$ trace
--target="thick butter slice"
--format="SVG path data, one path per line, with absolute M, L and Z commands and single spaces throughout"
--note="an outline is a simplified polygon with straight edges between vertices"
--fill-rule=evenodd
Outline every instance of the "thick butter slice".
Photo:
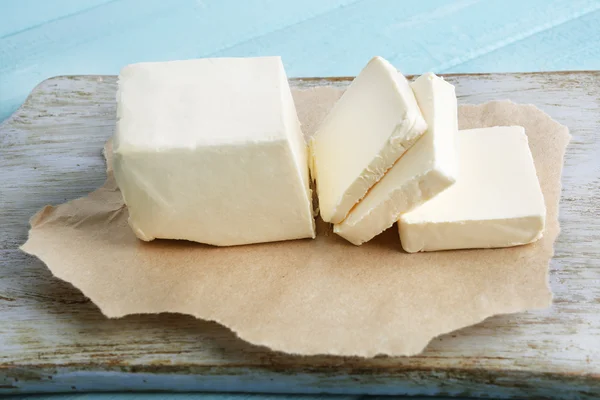
M 398 161 L 351 211 L 345 220 L 334 226 L 334 232 L 356 245 L 364 243 L 390 227 L 396 222 L 401 214 L 421 204 L 446 189 L 456 181 L 457 169 L 456 151 L 457 117 L 457 103 L 454 86 L 432 73 L 428 73 L 421 76 L 411 85 L 428 127 L 423 136 Z
M 307 150 L 300 127 L 288 82 L 279 56 L 255 58 L 229 58 L 134 64 L 123 68 L 119 77 L 117 124 L 114 140 L 114 173 L 129 211 L 129 223 L 139 239 L 150 240 L 157 238 L 182 239 L 223 246 L 313 237 L 315 233 L 309 184 Z
M 532 156 L 528 144 L 528 139 L 522 127 L 512 126 L 465 130 L 458 133 L 459 174 L 455 184 L 426 203 L 401 216 L 398 225 L 403 248 L 408 252 L 477 248 L 509 247 L 533 242 L 542 237 L 546 212 L 543 195 L 538 181 Z
M 312 171 L 313 177 L 316 181 L 320 212 L 322 219 L 327 222 L 338 223 L 344 219 L 350 210 L 386 172 L 406 150 L 413 145 L 426 129 L 426 125 L 413 93 L 406 78 L 388 62 L 380 57 L 374 57 L 354 80 L 326 118 L 311 141 Z

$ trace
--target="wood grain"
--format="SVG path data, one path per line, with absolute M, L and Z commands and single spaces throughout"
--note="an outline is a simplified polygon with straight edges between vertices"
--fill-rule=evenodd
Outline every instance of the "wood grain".
M 600 117 L 600 72 L 568 72 L 564 73 L 451 75 L 445 77 L 456 86 L 460 103 L 479 103 L 494 99 L 509 99 L 521 103 L 533 103 L 572 130 L 573 138 L 566 157 L 560 218 L 562 229 L 551 266 L 551 285 L 556 297 L 550 310 L 491 318 L 481 324 L 435 339 L 421 356 L 409 358 L 378 357 L 373 359 L 329 357 L 298 357 L 277 353 L 243 342 L 222 326 L 181 315 L 133 316 L 118 320 L 106 320 L 94 305 L 70 285 L 54 278 L 41 262 L 17 251 L 26 238 L 29 216 L 46 204 L 56 204 L 84 195 L 104 182 L 103 143 L 113 134 L 116 80 L 110 76 L 53 77 L 39 85 L 21 108 L 0 127 L 0 166 L 3 176 L 0 197 L 0 394 L 41 391 L 200 390 L 446 395 L 512 397 L 534 396 L 572 398 L 593 398 L 600 395 L 600 222 L 598 218 L 600 199 Z M 292 79 L 293 86 L 299 89 L 325 85 L 345 88 L 349 78 L 318 79 Z

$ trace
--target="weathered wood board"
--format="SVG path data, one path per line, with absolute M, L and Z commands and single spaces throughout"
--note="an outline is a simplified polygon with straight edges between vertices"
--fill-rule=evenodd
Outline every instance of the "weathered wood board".
M 76 288 L 53 277 L 41 262 L 16 249 L 26 238 L 29 216 L 46 204 L 56 204 L 84 195 L 102 184 L 105 176 L 101 150 L 114 128 L 116 78 L 111 76 L 56 77 L 40 83 L 23 106 L 0 126 L 0 370 L 0 394 L 31 392 L 154 390 L 188 391 L 193 390 L 398 394 L 524 397 L 594 398 L 600 394 L 600 72 L 567 72 L 563 73 L 450 75 L 445 78 L 456 85 L 460 103 L 479 103 L 499 98 L 534 104 L 571 129 L 573 139 L 567 151 L 560 216 L 562 231 L 551 266 L 551 285 L 556 297 L 551 310 L 495 317 L 480 324 L 434 340 L 423 355 L 410 358 L 379 357 L 372 359 L 329 357 L 298 357 L 277 353 L 240 341 L 227 328 L 181 315 L 135 316 L 109 321 Z M 344 88 L 350 80 L 346 78 L 327 79 L 296 79 L 291 82 L 297 88 L 326 85 Z

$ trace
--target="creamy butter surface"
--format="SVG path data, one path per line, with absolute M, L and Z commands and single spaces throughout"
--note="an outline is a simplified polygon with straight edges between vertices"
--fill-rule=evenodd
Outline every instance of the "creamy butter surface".
M 374 57 L 354 80 L 318 129 L 311 142 L 312 174 L 316 182 L 321 217 L 325 222 L 339 223 L 345 218 L 351 209 L 386 172 L 421 136 L 427 127 L 407 79 L 388 62 L 380 57 Z
M 428 129 L 412 148 L 408 150 L 352 210 L 344 221 L 334 226 L 334 232 L 356 245 L 364 243 L 390 227 L 398 220 L 399 216 L 433 197 L 447 188 L 456 181 L 457 171 L 456 149 L 457 119 L 457 101 L 454 87 L 432 73 L 423 75 L 411 84 L 419 106 L 424 116 Z
M 456 183 L 424 204 L 401 216 L 398 225 L 402 247 L 409 252 L 458 249 L 507 247 L 531 243 L 542 237 L 545 223 L 546 208 L 526 134 L 522 127 L 512 126 L 464 130 L 458 132 L 459 171 Z
M 229 58 L 133 64 L 123 68 L 119 76 L 117 124 L 114 140 L 114 174 L 129 211 L 129 222 L 139 239 L 152 240 L 156 238 L 183 239 L 222 246 L 315 237 L 308 172 L 307 151 L 284 69 L 279 57 L 255 58 Z

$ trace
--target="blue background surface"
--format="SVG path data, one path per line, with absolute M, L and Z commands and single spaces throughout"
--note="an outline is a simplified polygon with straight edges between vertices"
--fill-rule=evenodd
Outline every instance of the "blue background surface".
M 0 122 L 9 116 L 23 101 L 36 84 L 51 76 L 74 74 L 117 74 L 123 65 L 134 62 L 224 56 L 282 55 L 289 77 L 355 75 L 372 56 L 381 54 L 406 74 L 461 72 L 498 72 L 600 69 L 600 0 L 271 0 L 4 0 L 0 0 Z M 62 399 L 142 399 L 147 395 L 65 395 Z M 250 398 L 255 399 L 279 399 L 286 396 L 205 395 L 213 400 Z M 150 398 L 189 398 L 193 396 L 158 394 Z M 293 396 L 297 400 L 316 399 L 324 396 Z M 335 397 L 354 400 L 358 396 Z
M 133 62 L 223 56 L 282 55 L 289 77 L 355 75 L 372 55 L 380 55 L 388 59 L 404 73 L 440 72 L 495 72 L 600 69 L 600 0 L 247 0 L 0 0 L 0 122 L 13 112 L 37 83 L 51 76 L 70 74 L 116 74 L 123 65 Z

